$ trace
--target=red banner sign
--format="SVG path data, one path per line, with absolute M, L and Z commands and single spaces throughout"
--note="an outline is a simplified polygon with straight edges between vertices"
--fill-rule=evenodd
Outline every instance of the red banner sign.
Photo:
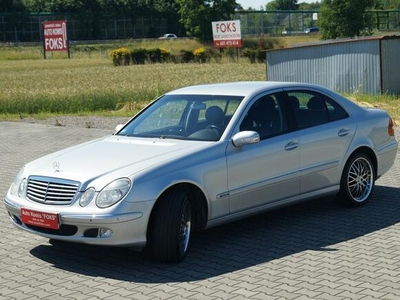
M 45 52 L 58 51 L 68 51 L 67 27 L 67 23 L 64 19 L 60 21 L 52 21 L 42 22 L 43 26 L 44 48 Z
M 21 219 L 24 224 L 26 224 L 45 228 L 54 229 L 59 229 L 59 223 L 58 214 L 40 212 L 22 208 L 21 211 Z

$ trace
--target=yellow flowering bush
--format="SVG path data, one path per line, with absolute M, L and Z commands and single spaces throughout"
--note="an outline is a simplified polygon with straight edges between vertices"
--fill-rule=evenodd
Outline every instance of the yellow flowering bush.
M 201 63 L 209 61 L 208 60 L 208 56 L 206 48 L 202 47 L 193 50 L 193 54 L 196 61 Z
M 113 62 L 115 66 L 125 66 L 130 64 L 131 57 L 130 52 L 127 48 L 118 48 L 113 50 L 112 50 L 109 55 L 110 58 Z
M 170 50 L 169 50 L 165 48 L 161 47 L 160 49 L 159 47 L 160 53 L 160 62 L 168 62 L 170 60 L 171 54 Z

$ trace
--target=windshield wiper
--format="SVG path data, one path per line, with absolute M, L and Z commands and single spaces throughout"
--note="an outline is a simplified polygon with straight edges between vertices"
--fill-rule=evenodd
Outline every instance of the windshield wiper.
M 162 139 L 171 139 L 184 140 L 187 138 L 182 136 L 176 135 L 160 135 L 159 138 Z

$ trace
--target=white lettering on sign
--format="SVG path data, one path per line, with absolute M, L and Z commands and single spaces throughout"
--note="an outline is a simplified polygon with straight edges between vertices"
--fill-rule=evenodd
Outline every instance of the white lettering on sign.
M 30 216 L 30 212 L 26 211 L 27 210 L 22 210 L 21 212 L 23 215 Z
M 51 21 L 47 22 L 43 22 L 43 26 L 44 44 L 45 51 L 67 51 L 68 49 L 67 30 L 67 26 L 66 21 Z
M 51 51 L 60 50 L 64 50 L 62 49 L 66 48 L 66 41 L 65 41 L 61 38 L 46 38 L 45 41 L 45 47 Z
M 58 214 L 54 213 L 50 213 L 35 211 L 28 209 L 22 208 L 21 211 L 21 219 L 22 223 L 41 227 L 55 229 L 59 229 L 59 219 Z
M 51 215 L 44 213 L 42 213 L 42 217 L 45 219 L 53 221 L 56 220 L 56 216 L 55 215 Z
M 64 31 L 63 28 L 56 28 L 58 29 L 53 29 L 52 31 L 53 35 L 63 35 Z
M 43 213 L 31 211 L 22 210 L 22 213 L 23 215 L 38 219 L 45 219 L 55 221 L 57 217 L 56 215 L 52 214 Z

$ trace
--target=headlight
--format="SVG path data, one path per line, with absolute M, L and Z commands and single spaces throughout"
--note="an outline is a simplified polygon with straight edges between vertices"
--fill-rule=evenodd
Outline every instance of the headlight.
M 105 208 L 113 205 L 119 201 L 126 195 L 129 190 L 131 186 L 131 181 L 127 178 L 122 178 L 108 184 L 104 189 L 102 189 L 96 199 L 96 205 L 100 208 Z
M 14 196 L 18 196 L 21 197 L 25 191 L 26 185 L 26 179 L 22 177 L 24 170 L 24 168 L 22 168 L 16 176 L 10 188 L 10 194 Z
M 85 207 L 87 205 L 92 201 L 96 194 L 95 189 L 93 188 L 89 188 L 82 194 L 79 200 L 79 203 L 81 207 Z
M 25 194 L 26 186 L 26 178 L 23 178 L 20 183 L 19 185 L 18 192 L 18 196 L 20 197 Z

